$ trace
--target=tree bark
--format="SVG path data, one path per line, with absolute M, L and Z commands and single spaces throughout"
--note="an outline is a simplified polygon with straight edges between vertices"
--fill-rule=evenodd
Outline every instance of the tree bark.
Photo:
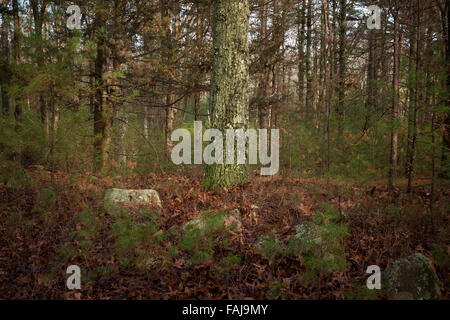
M 450 95 L 449 91 L 450 87 L 450 5 L 448 1 L 446 1 L 442 11 L 442 20 L 443 30 L 445 49 L 445 60 L 447 65 L 446 78 L 446 95 L 444 96 L 444 100 L 446 104 L 447 110 L 445 115 L 443 135 L 442 156 L 441 176 L 446 179 L 450 179 Z
M 306 3 L 305 0 L 301 0 L 299 3 L 300 8 L 298 8 L 298 27 L 297 32 L 298 54 L 298 110 L 301 111 L 304 107 L 304 80 L 305 74 L 304 76 L 305 54 L 304 48 L 305 36 L 304 37 L 305 29 L 305 7 Z
M 417 134 L 417 122 L 420 100 L 419 83 L 421 83 L 419 73 L 422 71 L 421 66 L 422 39 L 421 18 L 421 4 L 420 0 L 416 0 L 417 7 L 415 11 L 416 23 L 415 22 L 416 32 L 415 57 L 414 88 L 413 100 L 415 100 L 411 106 L 412 110 L 410 108 L 410 118 L 411 134 L 410 149 L 408 163 L 408 178 L 407 193 L 410 193 L 412 190 L 412 185 L 414 177 L 415 166 L 416 156 Z
M 306 99 L 305 104 L 306 110 L 306 118 L 310 118 L 309 117 L 313 104 L 313 90 L 312 83 L 313 81 L 312 68 L 312 13 L 313 15 L 312 8 L 312 0 L 308 0 L 307 7 L 307 23 L 306 21 L 307 26 L 306 47 L 306 82 L 307 80 L 306 89 Z
M 258 115 L 259 127 L 262 129 L 269 127 L 270 107 L 269 103 L 270 91 L 269 85 L 270 79 L 270 73 L 268 57 L 267 42 L 267 4 L 263 3 L 262 2 L 260 12 L 260 48 L 261 52 L 260 57 L 261 71 L 260 75 L 259 92 L 258 111 Z
M 249 12 L 249 1 L 235 0 L 214 0 L 214 53 L 211 102 L 213 111 L 212 122 L 214 128 L 219 130 L 224 134 L 227 128 L 238 128 L 247 129 L 249 118 L 249 106 L 248 87 L 249 83 L 248 64 L 249 47 L 248 42 Z M 202 185 L 208 190 L 231 186 L 245 182 L 248 176 L 248 165 L 240 165 L 214 164 L 205 166 L 205 177 Z M 224 145 L 226 145 L 226 140 L 224 135 Z
M 21 32 L 20 27 L 19 11 L 19 7 L 18 0 L 13 0 L 13 15 L 14 23 L 13 46 L 13 54 L 15 64 L 20 64 L 20 45 L 19 40 Z M 21 101 L 18 97 L 15 97 L 14 116 L 17 122 L 21 121 L 22 110 Z
M 32 9 L 34 22 L 34 31 L 36 35 L 37 47 L 36 49 L 37 53 L 37 61 L 38 69 L 41 71 L 44 65 L 43 40 L 43 30 L 44 16 L 47 7 L 48 1 L 31 0 L 30 5 Z M 41 122 L 43 123 L 47 138 L 49 137 L 49 123 L 46 100 L 43 93 L 40 93 L 39 101 L 40 105 L 40 112 Z
M 2 13 L 2 18 L 1 33 L 2 47 L 1 45 L 2 55 L 1 59 L 3 63 L 1 68 L 2 70 L 1 82 L 2 110 L 3 115 L 6 119 L 9 115 L 10 101 L 10 97 L 8 91 L 9 82 L 10 75 L 9 42 L 9 18 L 6 13 Z M 7 1 L 3 0 L 3 4 L 7 6 Z
M 346 64 L 346 59 L 345 55 L 346 51 L 346 17 L 347 11 L 346 4 L 346 0 L 340 0 L 339 23 L 339 42 L 338 63 L 339 67 L 338 82 L 338 100 L 336 112 L 338 124 L 338 144 L 342 138 L 343 130 L 343 123 L 345 103 L 345 86 Z
M 105 31 L 106 22 L 104 5 L 103 1 L 97 1 L 95 24 L 97 41 L 97 53 L 95 63 L 95 89 L 94 112 L 94 172 L 98 173 L 105 167 L 107 159 L 107 149 L 104 144 L 108 143 L 107 135 L 112 127 L 112 123 L 108 122 L 108 107 L 106 106 L 107 100 L 106 102 L 107 93 L 104 79 L 105 67 L 107 62 L 106 51 Z
M 394 15 L 394 31 L 393 35 L 394 39 L 393 67 L 393 78 L 392 83 L 393 87 L 392 92 L 391 123 L 392 126 L 391 131 L 390 163 L 389 178 L 389 188 L 391 191 L 394 187 L 394 181 L 396 177 L 397 173 L 398 151 L 398 131 L 396 121 L 397 121 L 398 107 L 398 103 L 399 99 L 398 95 L 399 83 L 399 49 L 398 14 L 398 10 L 395 10 Z

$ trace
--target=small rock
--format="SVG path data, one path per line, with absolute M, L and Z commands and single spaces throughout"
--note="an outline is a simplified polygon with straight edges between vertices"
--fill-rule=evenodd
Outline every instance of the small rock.
M 325 233 L 325 228 L 312 222 L 305 222 L 298 225 L 294 226 L 296 233 L 293 237 L 294 241 L 290 241 L 290 248 L 291 252 L 299 252 L 312 254 L 316 257 L 321 259 L 326 262 L 327 267 L 325 269 L 326 272 L 331 272 L 334 270 L 331 266 L 336 264 L 339 259 L 337 255 L 330 253 L 330 246 L 335 245 L 332 243 L 328 243 L 323 237 L 324 231 Z
M 241 217 L 239 209 L 234 209 L 224 212 L 221 216 L 222 223 L 225 227 L 229 227 L 234 226 L 237 232 L 241 232 L 241 223 L 240 219 Z M 208 223 L 208 219 L 212 219 L 212 216 L 204 215 L 193 219 L 188 222 L 183 226 L 183 230 L 190 226 L 194 227 L 198 229 L 204 229 Z
M 298 225 L 294 226 L 296 233 L 294 236 L 295 239 L 302 240 L 311 241 L 315 244 L 319 245 L 323 243 L 322 237 L 323 227 L 320 226 L 311 222 L 305 222 Z
M 112 215 L 116 215 L 120 213 L 122 209 L 121 204 L 130 205 L 155 205 L 161 207 L 161 202 L 157 191 L 150 189 L 139 190 L 125 189 L 118 189 L 114 188 L 106 191 L 104 199 L 104 207 L 107 212 Z
M 390 264 L 382 274 L 382 289 L 385 295 L 390 298 L 395 299 L 433 300 L 440 299 L 441 295 L 439 280 L 429 260 L 419 252 L 406 258 L 398 260 Z

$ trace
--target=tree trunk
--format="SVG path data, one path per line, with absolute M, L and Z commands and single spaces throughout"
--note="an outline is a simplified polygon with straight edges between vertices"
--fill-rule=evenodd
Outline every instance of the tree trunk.
M 107 118 L 108 109 L 106 100 L 107 95 L 104 78 L 105 67 L 107 62 L 106 51 L 106 44 L 105 37 L 101 31 L 106 25 L 106 24 L 104 3 L 99 1 L 97 4 L 95 22 L 97 42 L 97 53 L 95 63 L 95 87 L 94 114 L 94 172 L 100 172 L 106 164 L 107 158 L 105 143 L 108 143 L 105 133 L 107 134 L 110 130 L 110 123 L 108 123 Z
M 305 108 L 306 106 L 306 118 L 309 118 L 310 113 L 312 108 L 313 98 L 313 89 L 312 84 L 313 80 L 312 69 L 312 16 L 312 0 L 308 0 L 307 7 L 307 25 L 306 48 L 306 80 L 307 82 Z
M 201 92 L 195 92 L 194 97 L 194 105 L 195 121 L 200 121 L 200 108 L 201 96 Z M 196 39 L 199 46 L 200 44 L 200 40 L 202 39 L 201 16 L 200 6 L 198 6 L 196 13 L 197 14 L 196 31 Z M 202 79 L 202 72 L 199 67 L 196 71 L 195 78 L 195 85 L 197 91 Z M 195 55 L 196 59 L 196 63 L 200 66 L 200 61 L 201 57 L 200 52 L 201 48 L 197 46 Z
M 267 48 L 267 4 L 263 3 L 260 10 L 260 48 L 261 52 L 260 57 L 261 68 L 259 88 L 258 115 L 259 126 L 262 130 L 269 127 L 269 114 L 270 110 L 269 101 L 270 92 L 269 89 L 270 73 Z
M 172 42 L 176 40 L 179 27 L 179 16 L 180 12 L 176 12 L 174 20 L 169 19 L 168 21 L 173 21 L 173 32 L 170 28 L 170 24 L 165 24 L 164 18 L 169 15 L 168 1 L 164 0 L 162 6 L 162 16 L 161 16 L 164 30 L 166 38 L 166 46 L 168 57 L 168 62 L 171 64 L 168 69 L 173 68 L 175 57 L 172 49 L 171 51 Z M 168 93 L 166 96 L 165 128 L 166 152 L 167 158 L 170 158 L 171 151 L 174 145 L 171 139 L 171 135 L 174 128 L 174 124 L 175 116 L 177 110 L 174 108 L 173 104 L 175 100 L 175 96 L 172 91 L 173 89 L 170 83 L 167 88 Z M 172 74 L 170 75 L 168 80 L 169 82 L 173 80 L 172 78 L 176 71 L 172 69 Z
M 321 110 L 326 103 L 324 99 L 326 98 L 325 96 L 326 84 L 327 80 L 326 69 L 326 53 L 327 47 L 326 43 L 327 27 L 328 26 L 326 14 L 328 14 L 327 11 L 328 1 L 324 0 L 322 4 L 321 11 L 321 26 L 320 47 L 319 66 L 320 70 L 319 83 L 319 98 L 318 107 L 320 107 L 317 124 L 319 129 L 321 122 L 323 119 Z M 325 115 L 326 113 L 326 105 L 325 107 Z
M 394 13 L 394 31 L 393 35 L 394 39 L 393 67 L 393 78 L 392 83 L 393 87 L 392 92 L 393 98 L 392 96 L 391 121 L 391 126 L 392 124 L 391 133 L 390 161 L 389 180 L 389 188 L 391 191 L 394 187 L 394 181 L 396 177 L 397 173 L 398 151 L 398 134 L 397 123 L 398 103 L 399 99 L 398 95 L 399 81 L 399 49 L 398 14 L 398 9 Z
M 8 89 L 10 74 L 9 70 L 10 66 L 9 51 L 9 18 L 5 12 L 2 15 L 1 34 L 2 46 L 1 46 L 3 63 L 1 69 L 2 69 L 1 82 L 2 109 L 2 113 L 5 118 L 9 117 L 10 99 Z M 8 3 L 4 0 L 2 1 L 5 6 Z
M 212 127 L 219 130 L 224 134 L 227 128 L 238 128 L 247 129 L 249 118 L 249 108 L 248 87 L 249 83 L 248 64 L 249 47 L 248 42 L 249 12 L 249 1 L 235 0 L 214 0 L 214 56 L 212 82 L 212 93 L 211 102 L 213 111 L 212 122 Z M 248 176 L 248 165 L 227 164 L 223 164 L 214 164 L 205 166 L 205 177 L 202 185 L 208 190 L 224 187 L 228 187 L 245 182 Z
M 408 178 L 409 175 L 410 165 L 411 150 L 412 140 L 413 116 L 416 102 L 415 99 L 414 81 L 415 76 L 414 71 L 415 73 L 416 35 L 416 28 L 415 23 L 410 27 L 409 42 L 409 54 L 408 71 L 409 71 L 407 84 L 408 88 L 408 125 L 407 144 L 406 155 L 405 170 L 405 174 Z M 414 12 L 414 6 L 415 0 L 410 0 L 410 12 Z M 415 14 L 412 16 L 415 17 Z
M 445 116 L 443 136 L 442 155 L 442 165 L 441 174 L 440 174 L 443 178 L 450 179 L 450 95 L 449 91 L 450 87 L 450 5 L 448 1 L 446 1 L 442 15 L 442 21 L 444 38 L 445 50 L 445 59 L 447 64 L 446 87 L 446 94 L 444 97 L 446 103 L 447 109 Z
M 420 0 L 415 1 L 417 5 L 416 12 L 416 34 L 415 57 L 416 62 L 415 62 L 414 85 L 414 102 L 412 105 L 412 110 L 410 110 L 411 139 L 410 144 L 410 149 L 408 163 L 408 178 L 407 193 L 410 193 L 412 190 L 412 185 L 414 176 L 416 155 L 417 135 L 417 122 L 418 112 L 420 100 L 419 88 L 420 78 L 419 74 L 421 71 L 421 61 L 422 43 L 421 20 L 421 6 Z
M 376 110 L 375 105 L 375 94 L 374 90 L 375 74 L 375 56 L 374 58 L 375 52 L 375 30 L 369 30 L 368 51 L 368 56 L 367 79 L 367 99 L 366 104 L 367 114 L 369 115 Z
M 30 3 L 32 9 L 34 22 L 34 31 L 36 35 L 37 46 L 36 50 L 37 54 L 37 61 L 38 69 L 41 71 L 44 65 L 43 40 L 43 25 L 44 15 L 46 11 L 47 1 L 32 0 Z M 49 137 L 49 122 L 47 110 L 47 104 L 43 93 L 40 93 L 39 101 L 40 103 L 40 117 L 43 124 L 44 128 L 47 138 Z
M 301 112 L 304 107 L 304 80 L 305 74 L 304 76 L 305 54 L 304 49 L 305 35 L 304 37 L 305 29 L 305 4 L 306 4 L 305 0 L 301 0 L 299 4 L 302 8 L 298 8 L 298 27 L 297 31 L 298 53 L 298 110 Z
M 20 28 L 19 11 L 19 7 L 18 0 L 13 0 L 13 15 L 14 23 L 13 46 L 13 54 L 15 64 L 20 64 L 20 47 L 19 40 L 21 32 Z M 21 119 L 22 111 L 21 100 L 17 97 L 15 97 L 14 116 L 18 123 Z
M 198 92 L 194 94 L 194 101 L 195 117 L 195 121 L 200 121 L 200 92 L 199 94 Z
M 337 116 L 338 126 L 338 144 L 342 138 L 343 130 L 343 122 L 345 103 L 345 85 L 346 63 L 346 59 L 345 55 L 346 51 L 346 15 L 347 11 L 346 6 L 346 0 L 340 0 L 339 25 L 339 43 L 338 62 L 339 66 L 338 83 L 338 100 L 336 112 Z

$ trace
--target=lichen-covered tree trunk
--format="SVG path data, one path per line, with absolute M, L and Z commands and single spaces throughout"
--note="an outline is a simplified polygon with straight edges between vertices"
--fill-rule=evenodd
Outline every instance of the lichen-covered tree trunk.
M 270 107 L 268 99 L 270 95 L 269 80 L 270 82 L 270 72 L 267 49 L 266 47 L 267 37 L 267 6 L 265 3 L 261 3 L 260 16 L 260 35 L 261 47 L 260 45 L 261 53 L 261 68 L 259 88 L 259 95 L 258 116 L 259 126 L 261 129 L 265 129 L 269 127 L 269 121 Z
M 249 11 L 249 4 L 247 0 L 214 0 L 214 56 L 211 97 L 212 111 L 213 109 L 212 122 L 213 128 L 220 130 L 224 136 L 224 146 L 226 145 L 225 130 L 229 128 L 240 128 L 247 129 L 249 120 L 248 75 L 248 56 L 249 52 L 248 41 Z M 227 164 L 222 164 L 205 165 L 205 177 L 202 185 L 208 190 L 231 186 L 245 182 L 248 176 L 248 165 Z
M 169 7 L 169 1 L 165 0 L 161 2 L 161 7 L 162 13 L 161 18 L 161 22 L 164 26 L 164 31 L 166 40 L 165 47 L 165 53 L 167 56 L 167 60 L 169 69 L 173 68 L 171 66 L 175 64 L 176 54 L 172 48 L 178 36 L 178 32 L 180 28 L 180 8 L 174 8 L 172 13 Z M 171 139 L 171 135 L 174 128 L 175 117 L 177 109 L 174 106 L 175 97 L 172 86 L 169 84 L 167 88 L 168 93 L 166 97 L 165 124 L 166 156 L 169 159 L 174 144 Z M 173 82 L 176 71 L 172 70 L 173 72 L 168 80 Z M 167 16 L 171 17 L 173 13 L 175 18 L 167 20 Z

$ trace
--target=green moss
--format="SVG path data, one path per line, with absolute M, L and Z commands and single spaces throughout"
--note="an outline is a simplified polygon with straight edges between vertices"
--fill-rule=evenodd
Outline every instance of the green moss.
M 214 31 L 214 48 L 212 80 L 212 99 L 211 103 L 213 112 L 212 119 L 212 127 L 224 133 L 226 129 L 247 129 L 249 121 L 249 95 L 248 91 L 249 83 L 248 67 L 249 49 L 248 41 L 249 13 L 249 4 L 245 1 L 214 1 L 215 22 Z M 248 177 L 248 165 L 226 165 L 226 164 L 205 165 L 205 176 L 202 186 L 207 190 L 212 190 L 244 183 Z M 224 147 L 226 144 L 226 137 L 224 137 Z

